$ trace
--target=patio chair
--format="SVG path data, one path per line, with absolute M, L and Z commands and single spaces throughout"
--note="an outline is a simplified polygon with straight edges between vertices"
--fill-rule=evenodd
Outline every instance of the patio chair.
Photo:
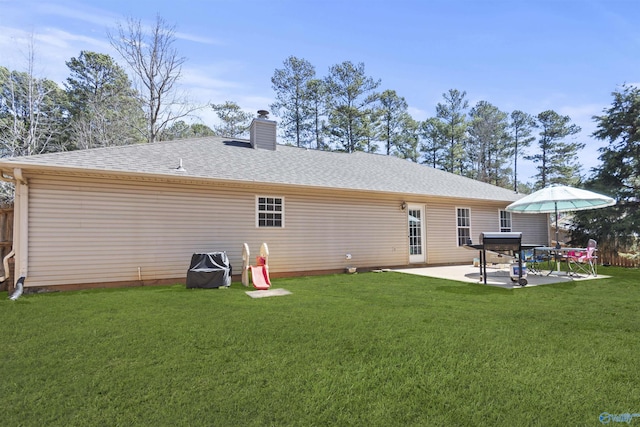
M 522 251 L 523 259 L 526 262 L 530 272 L 533 274 L 538 274 L 542 272 L 541 265 L 546 262 L 547 263 L 549 262 L 549 258 L 548 253 L 542 252 L 536 252 L 535 249 L 528 249 Z
M 588 275 L 597 276 L 597 257 L 595 254 L 597 247 L 597 242 L 590 238 L 586 250 L 578 252 L 573 251 L 567 252 L 567 258 L 570 274 L 576 274 L 580 272 Z

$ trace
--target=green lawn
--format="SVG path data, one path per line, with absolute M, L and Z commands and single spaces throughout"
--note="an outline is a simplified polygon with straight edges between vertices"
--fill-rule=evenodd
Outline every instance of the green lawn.
M 181 286 L 118 289 L 26 295 L 13 303 L 0 293 L 0 315 L 4 324 L 0 340 L 0 426 L 134 426 L 265 426 L 352 426 L 431 425 L 440 426 L 565 426 L 600 425 L 599 414 L 640 413 L 640 271 L 607 267 L 599 271 L 613 278 L 511 290 L 394 273 L 369 273 L 274 280 L 274 287 L 290 289 L 292 295 L 251 300 L 238 282 L 228 289 L 188 290 Z M 633 418 L 630 424 L 640 425 L 640 418 Z

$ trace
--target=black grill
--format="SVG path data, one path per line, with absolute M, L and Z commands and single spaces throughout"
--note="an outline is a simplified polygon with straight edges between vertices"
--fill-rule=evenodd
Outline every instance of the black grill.
M 522 232 L 484 232 L 480 234 L 480 242 L 484 250 L 489 251 L 507 251 L 518 252 L 521 250 L 522 236 Z
M 522 232 L 484 232 L 480 234 L 480 244 L 468 244 L 467 246 L 474 249 L 478 249 L 480 253 L 480 265 L 481 277 L 486 285 L 487 281 L 486 251 L 502 253 L 508 253 L 518 259 L 518 276 L 517 280 L 520 285 L 524 286 L 527 282 L 523 276 L 522 251 Z

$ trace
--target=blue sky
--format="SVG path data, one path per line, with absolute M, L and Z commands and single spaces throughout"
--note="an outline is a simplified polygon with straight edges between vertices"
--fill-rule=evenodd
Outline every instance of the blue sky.
M 584 130 L 577 137 L 587 145 L 580 158 L 584 173 L 598 164 L 597 148 L 604 144 L 589 137 L 595 128 L 592 118 L 612 103 L 611 93 L 624 83 L 640 83 L 640 3 L 636 0 L 565 0 L 543 1 L 511 0 L 323 0 L 248 0 L 172 1 L 116 0 L 70 1 L 0 0 L 0 65 L 19 70 L 25 69 L 29 38 L 34 39 L 36 74 L 62 83 L 69 74 L 65 62 L 85 50 L 111 54 L 119 63 L 124 64 L 108 43 L 107 32 L 130 16 L 152 24 L 157 14 L 176 27 L 177 49 L 188 59 L 183 68 L 182 88 L 194 101 L 220 103 L 230 99 L 249 112 L 268 107 L 273 99 L 270 77 L 290 54 L 312 62 L 319 77 L 325 76 L 330 66 L 344 61 L 363 62 L 368 75 L 381 81 L 380 89 L 393 89 L 407 100 L 414 118 L 422 120 L 435 115 L 435 106 L 450 88 L 466 91 L 470 106 L 484 99 L 506 112 L 519 109 L 534 115 L 549 108 L 569 117 Z M 523 160 L 520 178 L 526 180 L 535 173 L 533 165 Z M 201 114 L 203 122 L 212 126 L 216 115 L 206 109 Z

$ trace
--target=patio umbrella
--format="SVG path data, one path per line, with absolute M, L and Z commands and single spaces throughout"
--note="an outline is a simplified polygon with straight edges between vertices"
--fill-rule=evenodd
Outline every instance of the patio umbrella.
M 524 197 L 506 207 L 506 211 L 521 213 L 555 213 L 556 231 L 556 241 L 558 246 L 558 213 L 568 211 L 576 211 L 607 207 L 616 203 L 613 198 L 586 190 L 568 186 L 560 185 L 554 185 L 542 189 Z

